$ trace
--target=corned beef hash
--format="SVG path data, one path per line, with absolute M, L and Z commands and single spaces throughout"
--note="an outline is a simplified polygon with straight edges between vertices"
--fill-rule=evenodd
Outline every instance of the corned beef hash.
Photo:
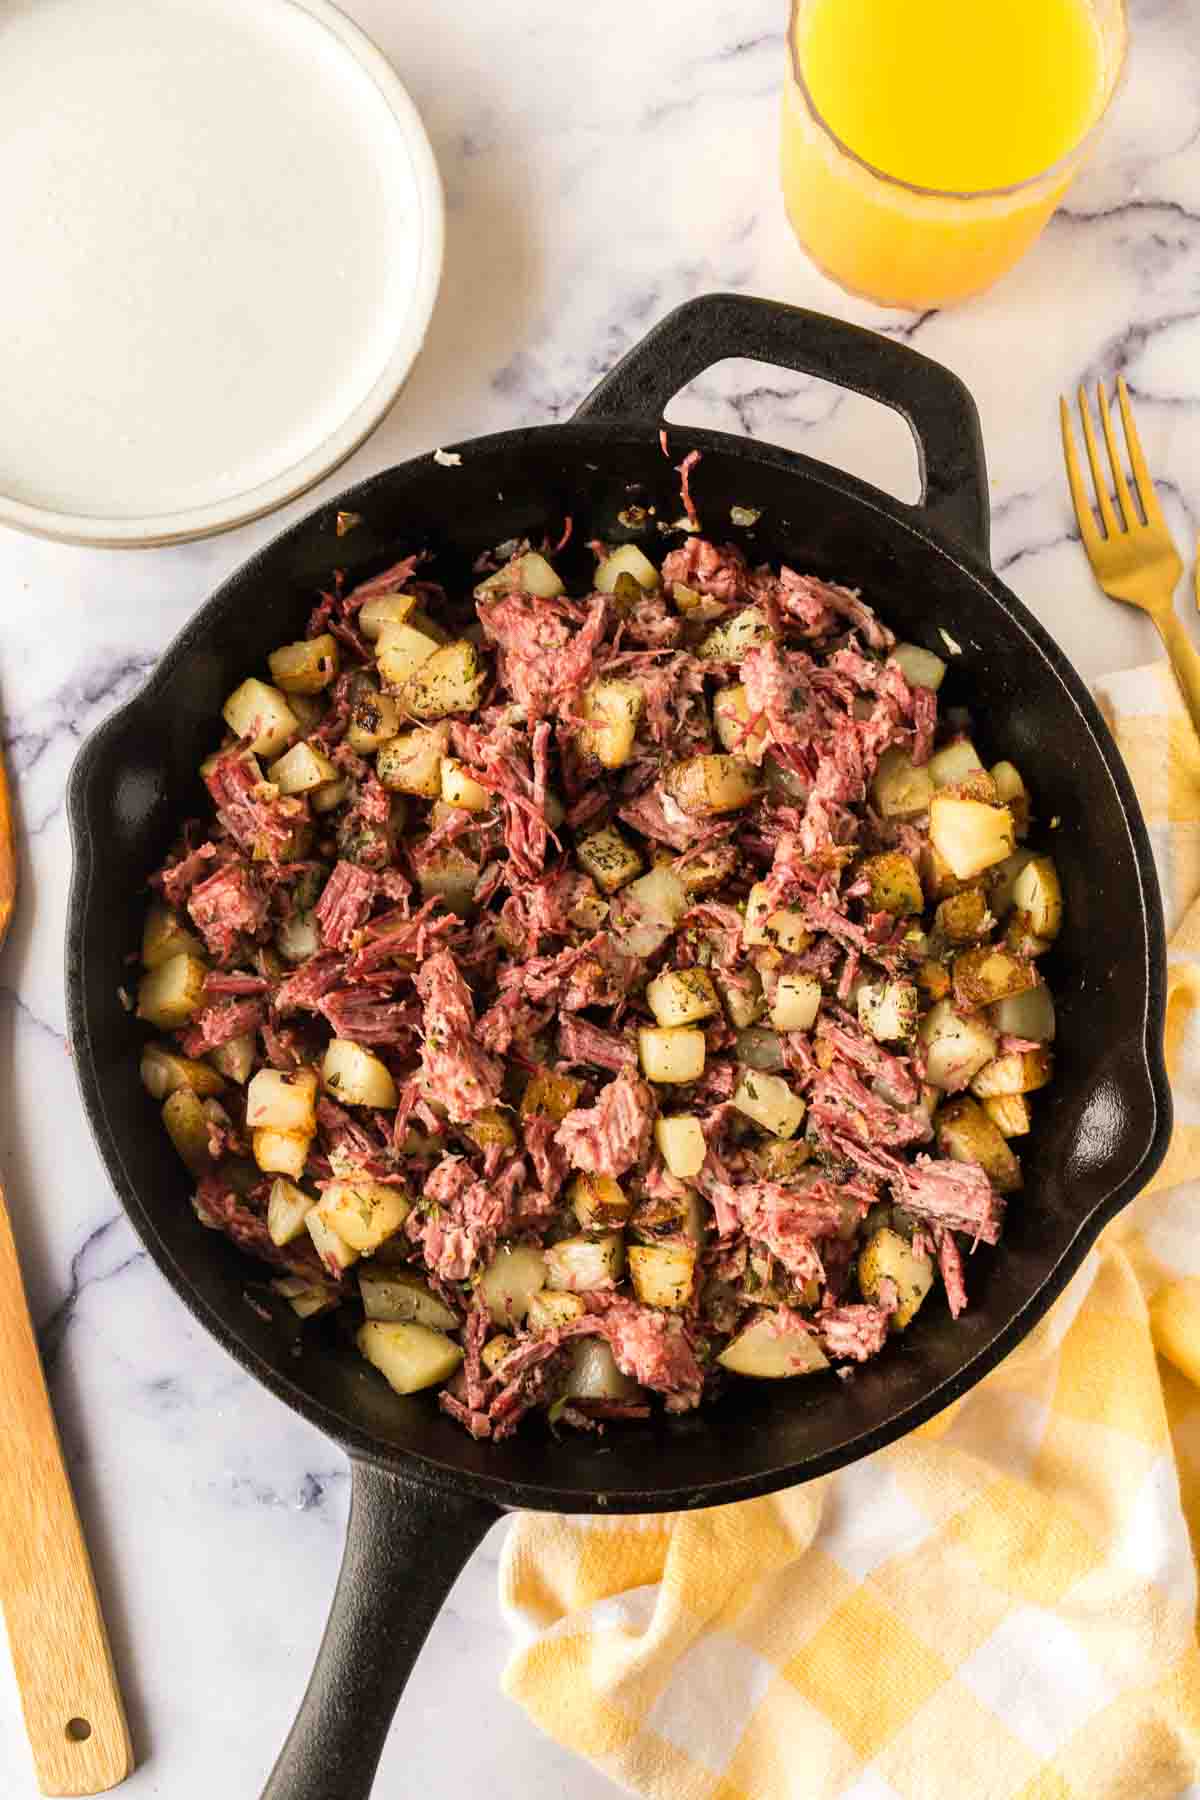
M 422 578 L 419 556 L 319 602 L 302 641 L 282 646 L 226 700 L 224 743 L 201 765 L 212 815 L 189 825 L 159 874 L 145 926 L 137 1015 L 160 1034 L 144 1046 L 141 1076 L 194 1180 L 197 1215 L 277 1271 L 272 1285 L 303 1320 L 336 1308 L 366 1359 L 402 1395 L 428 1388 L 475 1437 L 506 1437 L 532 1408 L 576 1429 L 692 1408 L 731 1380 L 842 1372 L 884 1350 L 939 1285 L 954 1316 L 969 1304 L 963 1252 L 998 1240 L 1035 1091 L 1051 1080 L 1054 1005 L 1037 965 L 1062 923 L 1061 887 L 1052 858 L 1030 847 L 1031 795 L 1010 761 L 985 769 L 962 714 L 937 715 L 944 660 L 894 636 L 855 592 L 810 576 L 758 566 L 694 531 L 657 566 L 634 544 L 590 546 L 596 563 L 580 594 L 566 592 L 550 551 L 512 543 L 479 563 L 472 604 Z

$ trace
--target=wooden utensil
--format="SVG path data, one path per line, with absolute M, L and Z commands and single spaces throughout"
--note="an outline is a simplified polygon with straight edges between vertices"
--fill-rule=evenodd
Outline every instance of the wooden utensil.
M 1116 383 L 1124 436 L 1140 509 L 1134 500 L 1126 478 L 1103 383 L 1098 386 L 1097 398 L 1116 500 L 1115 508 L 1102 467 L 1086 392 L 1080 388 L 1078 403 L 1103 536 L 1085 485 L 1066 400 L 1059 398 L 1062 438 L 1069 483 L 1082 541 L 1100 586 L 1110 596 L 1136 606 L 1148 614 L 1158 630 L 1195 729 L 1200 736 L 1200 659 L 1174 609 L 1173 596 L 1184 568 L 1154 490 L 1132 413 L 1124 377 Z
M 45 1795 L 78 1796 L 105 1792 L 123 1781 L 134 1766 L 132 1746 L 87 1548 L 65 1466 L 30 1315 L 4 1195 L 0 1189 L 0 1599 L 40 1790 Z M 7 775 L 0 757 L 0 944 L 7 933 L 15 900 L 16 868 Z

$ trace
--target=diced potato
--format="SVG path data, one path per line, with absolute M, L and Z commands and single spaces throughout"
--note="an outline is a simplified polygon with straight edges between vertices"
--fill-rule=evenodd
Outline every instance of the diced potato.
M 303 640 L 282 647 L 270 655 L 268 661 L 273 681 L 282 692 L 310 695 L 319 693 L 328 688 L 338 675 L 340 667 L 339 647 L 333 634 L 325 633 L 311 639 Z
M 516 1346 L 516 1340 L 510 1333 L 500 1332 L 490 1339 L 482 1348 L 481 1359 L 484 1367 L 489 1374 L 495 1374 L 500 1365 Z
M 383 1183 L 367 1177 L 359 1177 L 352 1180 L 332 1181 L 325 1188 L 317 1209 L 325 1223 L 345 1242 L 361 1254 L 372 1253 L 386 1239 L 401 1228 L 411 1209 L 411 1202 L 403 1188 Z
M 306 1215 L 305 1225 L 322 1264 L 330 1275 L 337 1278 L 358 1260 L 359 1253 L 347 1243 L 327 1224 L 318 1207 L 314 1206 Z
M 163 1123 L 175 1148 L 192 1174 L 202 1174 L 213 1166 L 209 1150 L 209 1117 L 199 1096 L 189 1088 L 181 1087 L 169 1094 L 162 1108 Z
M 813 1147 L 804 1139 L 781 1140 L 773 1138 L 754 1149 L 754 1164 L 762 1179 L 790 1184 L 811 1159 Z
M 898 1306 L 891 1319 L 897 1329 L 907 1328 L 935 1282 L 933 1264 L 928 1258 L 915 1254 L 910 1243 L 897 1232 L 885 1226 L 875 1231 L 863 1246 L 858 1259 L 858 1285 L 863 1296 L 868 1302 L 878 1303 L 882 1297 L 882 1283 L 886 1278 L 895 1284 Z
M 1032 1120 L 1031 1107 L 1025 1094 L 991 1096 L 982 1101 L 983 1111 L 1006 1139 L 1026 1135 L 1031 1131 Z
M 317 1077 L 315 1071 L 306 1068 L 293 1071 L 263 1069 L 255 1074 L 247 1089 L 246 1106 L 246 1124 L 253 1129 L 272 1129 L 277 1131 L 311 1133 L 315 1128 Z
M 419 630 L 410 622 L 382 625 L 377 638 L 376 659 L 381 674 L 392 689 L 400 689 L 435 653 L 439 647 L 437 640 Z
M 787 1058 L 779 1032 L 759 1026 L 752 1026 L 737 1034 L 736 1045 L 737 1061 L 751 1069 L 771 1073 L 781 1071 L 787 1067 Z
M 478 1294 L 495 1324 L 502 1326 L 519 1325 L 525 1320 L 533 1299 L 545 1287 L 548 1278 L 545 1253 L 534 1245 L 501 1246 L 479 1280 Z
M 483 812 L 494 804 L 491 794 L 470 776 L 463 764 L 455 758 L 445 756 L 441 765 L 441 798 L 447 805 L 470 812 Z
M 527 1322 L 530 1330 L 536 1333 L 557 1329 L 585 1313 L 585 1304 L 578 1294 L 542 1289 L 530 1298 L 527 1315 Z
M 269 1235 L 276 1246 L 283 1247 L 300 1237 L 305 1233 L 307 1216 L 316 1203 L 315 1199 L 282 1175 L 274 1181 L 269 1194 L 267 1222 Z
M 1000 802 L 1007 805 L 1013 817 L 1016 836 L 1020 839 L 1026 836 L 1030 825 L 1031 797 L 1018 769 L 1010 761 L 1001 761 L 994 765 L 990 772 Z
M 605 893 L 612 894 L 640 874 L 643 866 L 641 855 L 614 826 L 605 826 L 580 839 L 576 847 L 576 858 L 582 868 Z
M 1051 941 L 1057 937 L 1062 926 L 1063 900 L 1061 885 L 1056 865 L 1049 856 L 1037 855 L 1032 858 L 1019 873 L 1013 886 L 1013 903 L 1030 931 L 1038 938 Z
M 955 785 L 968 779 L 974 772 L 985 768 L 971 740 L 964 737 L 958 737 L 931 756 L 926 767 L 935 787 L 939 789 Z
M 703 639 L 698 648 L 698 655 L 706 659 L 740 663 L 750 649 L 770 641 L 773 634 L 764 613 L 756 606 L 751 605 L 721 621 Z
M 818 1372 L 830 1366 L 815 1337 L 793 1323 L 786 1312 L 765 1310 L 757 1313 L 720 1354 L 717 1360 L 727 1369 L 736 1374 L 761 1379 L 778 1379 Z
M 286 1277 L 272 1281 L 271 1287 L 283 1296 L 299 1318 L 303 1320 L 332 1309 L 339 1304 L 339 1295 L 336 1289 L 329 1285 L 321 1283 L 305 1283 L 300 1278 Z
M 616 548 L 597 567 L 594 582 L 596 591 L 610 595 L 615 591 L 619 577 L 623 574 L 630 575 L 645 592 L 656 590 L 660 583 L 659 572 L 640 549 L 634 544 L 624 544 Z
M 1054 1041 L 1056 1030 L 1056 1018 L 1054 1002 L 1049 989 L 1042 983 L 1017 995 L 1006 998 L 989 1009 L 989 1017 L 995 1029 L 1001 1034 L 1043 1043 Z
M 958 880 L 970 880 L 1011 854 L 1014 846 L 1013 821 L 1007 808 L 939 791 L 930 803 L 930 841 Z
M 922 1021 L 919 1034 L 926 1051 L 927 1079 L 933 1086 L 946 1091 L 955 1091 L 966 1086 L 977 1073 L 995 1057 L 997 1042 L 995 1033 L 981 1019 L 961 1017 L 947 998 L 938 1002 Z
M 482 1151 L 498 1148 L 504 1150 L 514 1148 L 516 1144 L 516 1133 L 510 1118 L 497 1108 L 490 1108 L 474 1116 L 472 1120 L 461 1127 L 462 1132 Z
M 651 1245 L 632 1245 L 627 1252 L 631 1279 L 637 1299 L 643 1304 L 669 1310 L 679 1310 L 687 1304 L 692 1292 L 697 1252 L 695 1246 L 663 1243 Z
M 665 1084 L 683 1084 L 699 1079 L 704 1070 L 706 1054 L 706 1043 L 703 1031 L 689 1027 L 663 1028 L 643 1028 L 638 1031 L 639 1055 L 643 1072 L 648 1080 Z
M 338 772 L 334 764 L 321 752 L 302 740 L 271 765 L 268 772 L 270 780 L 278 787 L 281 794 L 290 795 L 306 793 L 338 778 Z
M 276 935 L 276 944 L 281 956 L 291 964 L 301 964 L 321 949 L 321 938 L 319 925 L 315 912 L 310 910 L 293 914 L 282 922 Z
M 371 643 L 377 641 L 384 627 L 405 624 L 417 606 L 417 598 L 415 594 L 398 592 L 378 596 L 365 602 L 358 612 L 357 624 L 362 637 Z
M 381 1060 L 364 1047 L 347 1039 L 335 1039 L 327 1046 L 322 1067 L 322 1082 L 326 1089 L 343 1105 L 390 1109 L 397 1105 L 397 1093 L 393 1078 Z
M 351 749 L 360 755 L 369 755 L 397 736 L 401 725 L 401 711 L 393 695 L 381 693 L 375 682 L 362 675 L 356 679 L 352 694 L 346 740 Z
M 522 1116 L 539 1115 L 547 1116 L 559 1124 L 576 1105 L 582 1089 L 582 1083 L 573 1077 L 557 1074 L 543 1067 L 532 1077 L 522 1097 L 520 1112 Z
M 920 854 L 920 864 L 923 887 L 930 903 L 937 903 L 948 897 L 952 897 L 973 884 L 958 878 L 933 844 L 927 840 L 922 847 Z
M 449 727 L 443 723 L 427 727 L 418 727 L 402 733 L 381 746 L 376 757 L 376 773 L 381 784 L 390 790 L 431 798 L 439 797 L 441 790 L 441 765 L 449 743 Z
M 871 788 L 874 809 L 884 818 L 910 818 L 928 811 L 934 792 L 934 784 L 927 765 L 917 768 L 906 753 L 896 746 L 885 751 L 879 760 Z
M 448 910 L 465 917 L 473 908 L 475 888 L 480 874 L 480 864 L 456 845 L 450 843 L 429 858 L 421 859 L 417 869 L 418 884 L 425 899 L 436 896 Z
M 138 986 L 137 1017 L 162 1030 L 176 1029 L 189 1021 L 202 1005 L 204 984 L 208 973 L 207 966 L 194 955 L 180 951 L 150 969 L 142 978 Z
M 446 1381 L 460 1365 L 464 1352 L 460 1346 L 444 1334 L 419 1323 L 388 1323 L 369 1319 L 359 1330 L 356 1341 L 362 1354 L 384 1377 L 397 1394 L 408 1395 Z
M 593 755 L 605 769 L 616 769 L 628 762 L 633 750 L 637 729 L 644 710 L 645 696 L 642 686 L 637 682 L 613 678 L 592 683 L 583 694 L 581 712 L 587 723 L 579 735 L 579 747 L 584 754 Z
M 968 887 L 938 903 L 933 930 L 954 943 L 968 942 L 982 935 L 990 928 L 993 918 L 984 889 L 980 887 Z
M 687 1181 L 700 1173 L 707 1155 L 707 1146 L 699 1119 L 694 1114 L 677 1114 L 659 1118 L 654 1126 L 657 1146 L 669 1173 L 677 1179 Z
M 986 879 L 986 888 L 989 907 L 996 918 L 1003 918 L 1011 909 L 1014 903 L 1014 889 L 1019 875 L 1032 859 L 1034 852 L 1021 848 L 989 870 Z
M 664 970 L 647 985 L 646 1000 L 658 1024 L 664 1027 L 682 1026 L 710 1017 L 721 1009 L 710 975 L 704 968 L 694 967 L 686 970 Z
M 562 1240 L 546 1248 L 545 1257 L 548 1284 L 553 1290 L 576 1293 L 589 1292 L 608 1288 L 621 1279 L 624 1266 L 624 1241 L 620 1231 L 610 1231 L 597 1236 L 582 1235 Z
M 716 845 L 680 861 L 682 865 L 675 869 L 689 899 L 698 897 L 722 887 L 736 872 L 739 862 L 739 853 L 733 845 Z
M 890 851 L 866 859 L 858 872 L 869 884 L 868 903 L 872 911 L 885 911 L 896 917 L 905 917 L 922 911 L 925 903 L 920 877 L 916 865 L 909 856 L 899 851 Z
M 244 1085 L 251 1074 L 256 1050 L 256 1033 L 245 1033 L 231 1039 L 209 1052 L 210 1059 L 221 1075 L 239 1085 Z
M 542 554 L 530 550 L 518 559 L 519 585 L 524 592 L 536 598 L 555 598 L 564 591 L 562 581 L 552 566 Z
M 1032 964 L 998 947 L 984 945 L 957 954 L 953 967 L 954 1001 L 965 1010 L 990 1005 L 1011 995 L 1018 995 L 1037 985 L 1038 977 Z
M 457 1328 L 459 1321 L 454 1311 L 441 1300 L 414 1270 L 398 1268 L 365 1268 L 360 1271 L 358 1279 L 361 1296 L 367 1318 L 391 1323 L 414 1322 L 437 1330 L 450 1331 Z
M 582 1230 L 601 1230 L 623 1225 L 629 1217 L 632 1202 L 614 1178 L 606 1175 L 579 1173 L 574 1176 L 567 1191 L 567 1196 Z
M 335 781 L 331 781 L 312 791 L 308 796 L 310 808 L 315 814 L 325 814 L 333 811 L 343 803 L 349 795 L 350 785 L 348 778 L 342 777 Z
M 474 644 L 462 638 L 442 646 L 409 677 L 400 696 L 401 707 L 422 720 L 438 720 L 457 713 L 475 711 L 487 677 L 487 671 Z
M 296 1181 L 303 1174 L 313 1134 L 306 1132 L 282 1131 L 272 1127 L 262 1127 L 252 1131 L 251 1143 L 254 1160 L 264 1173 L 283 1174 Z
M 201 940 L 166 906 L 156 900 L 148 909 L 143 931 L 141 957 L 146 970 L 153 970 L 180 954 L 201 958 L 206 952 Z
M 914 984 L 899 980 L 887 980 L 879 983 L 864 983 L 858 990 L 856 1005 L 860 1026 L 879 1042 L 888 1043 L 908 1039 L 916 1028 L 919 1008 L 917 989 Z
M 578 1340 L 573 1346 L 564 1390 L 567 1398 L 574 1400 L 629 1400 L 638 1393 L 637 1383 L 619 1369 L 610 1346 L 603 1338 L 589 1337 Z
M 920 646 L 909 643 L 896 644 L 888 660 L 897 665 L 911 686 L 929 688 L 936 691 L 940 688 L 947 666 L 943 659 Z
M 770 1007 L 770 1020 L 775 1029 L 781 1032 L 806 1031 L 811 1028 L 817 1016 L 822 998 L 821 982 L 816 975 L 805 971 L 779 976 Z
M 1028 924 L 1028 915 L 1014 911 L 1010 915 L 1005 929 L 1004 938 L 1005 947 L 1017 956 L 1035 960 L 1051 948 L 1052 940 L 1034 935 Z
M 669 766 L 663 777 L 663 788 L 685 814 L 694 817 L 711 817 L 738 810 L 749 804 L 756 791 L 756 777 L 754 767 L 743 758 L 723 754 L 694 756 Z
M 221 714 L 235 738 L 250 740 L 249 749 L 256 755 L 273 758 L 279 755 L 299 730 L 298 720 L 278 688 L 252 678 L 245 681 L 227 698 Z
M 1050 1049 L 1043 1047 L 1037 1050 L 1025 1052 L 1010 1052 L 995 1058 L 982 1067 L 971 1082 L 971 1091 L 981 1099 L 1032 1092 L 1046 1085 L 1052 1077 L 1053 1057 Z
M 931 1001 L 938 1001 L 950 994 L 951 986 L 950 972 L 945 965 L 934 959 L 925 959 L 916 971 L 916 982 L 921 992 Z
M 793 1138 L 805 1116 L 805 1105 L 783 1077 L 759 1072 L 743 1073 L 732 1098 L 732 1104 L 755 1123 L 779 1138 Z
M 180 1088 L 185 1088 L 202 1098 L 221 1092 L 225 1085 L 219 1073 L 207 1063 L 182 1056 L 165 1045 L 147 1044 L 143 1051 L 140 1067 L 141 1081 L 153 1099 L 161 1101 Z
M 745 919 L 742 932 L 742 943 L 748 947 L 765 946 L 777 948 L 789 954 L 800 954 L 811 945 L 812 935 L 804 923 L 803 915 L 791 909 L 770 909 L 769 891 L 765 883 L 755 883 L 747 896 Z
M 742 754 L 755 764 L 761 763 L 768 736 L 767 725 L 760 720 L 750 731 L 751 715 L 744 685 L 739 684 L 720 689 L 713 698 L 713 718 L 716 735 L 723 749 L 729 752 Z
M 1021 1186 L 1020 1164 L 1001 1133 L 976 1100 L 967 1095 L 959 1095 L 943 1103 L 935 1120 L 937 1143 L 943 1155 L 955 1161 L 976 1164 L 983 1168 L 996 1189 L 1005 1194 Z
M 717 971 L 714 976 L 714 982 L 730 1022 L 737 1031 L 747 1029 L 762 1016 L 765 1005 L 760 975 L 754 968 L 744 967 L 736 970 Z
M 640 957 L 650 957 L 667 940 L 687 910 L 689 903 L 685 889 L 671 865 L 657 863 L 649 872 L 628 885 L 611 906 L 610 921 L 618 948 Z

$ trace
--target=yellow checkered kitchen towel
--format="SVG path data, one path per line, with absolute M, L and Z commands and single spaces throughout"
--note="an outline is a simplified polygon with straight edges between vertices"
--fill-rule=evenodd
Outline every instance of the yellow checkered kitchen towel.
M 1168 1044 L 1178 1119 L 1171 1152 L 1152 1189 L 1112 1225 L 1056 1306 L 1026 1342 L 969 1395 L 902 1442 L 841 1473 L 763 1500 L 691 1515 L 601 1519 L 525 1514 L 513 1526 L 502 1567 L 502 1601 L 519 1638 L 504 1684 L 542 1729 L 637 1794 L 678 1800 L 1172 1800 L 1200 1785 L 1200 1669 L 1192 1540 L 1200 1530 L 1200 1010 L 1200 751 L 1164 666 L 1121 673 L 1097 689 L 1129 766 L 1151 829 L 1173 939 Z

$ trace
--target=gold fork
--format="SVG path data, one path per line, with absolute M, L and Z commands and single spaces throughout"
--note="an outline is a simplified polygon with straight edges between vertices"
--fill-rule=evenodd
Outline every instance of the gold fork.
M 1079 388 L 1078 405 L 1103 534 L 1098 528 L 1076 447 L 1067 400 L 1059 398 L 1063 447 L 1071 493 L 1084 547 L 1101 588 L 1110 596 L 1141 608 L 1152 619 L 1162 640 L 1195 729 L 1200 735 L 1200 660 L 1174 610 L 1173 596 L 1184 568 L 1161 509 L 1145 459 L 1123 377 L 1118 377 L 1117 393 L 1128 456 L 1141 509 L 1140 514 L 1127 482 L 1103 383 L 1097 387 L 1097 400 L 1116 499 L 1115 507 L 1103 472 L 1086 390 Z M 1200 571 L 1197 567 L 1197 593 L 1200 600 Z

